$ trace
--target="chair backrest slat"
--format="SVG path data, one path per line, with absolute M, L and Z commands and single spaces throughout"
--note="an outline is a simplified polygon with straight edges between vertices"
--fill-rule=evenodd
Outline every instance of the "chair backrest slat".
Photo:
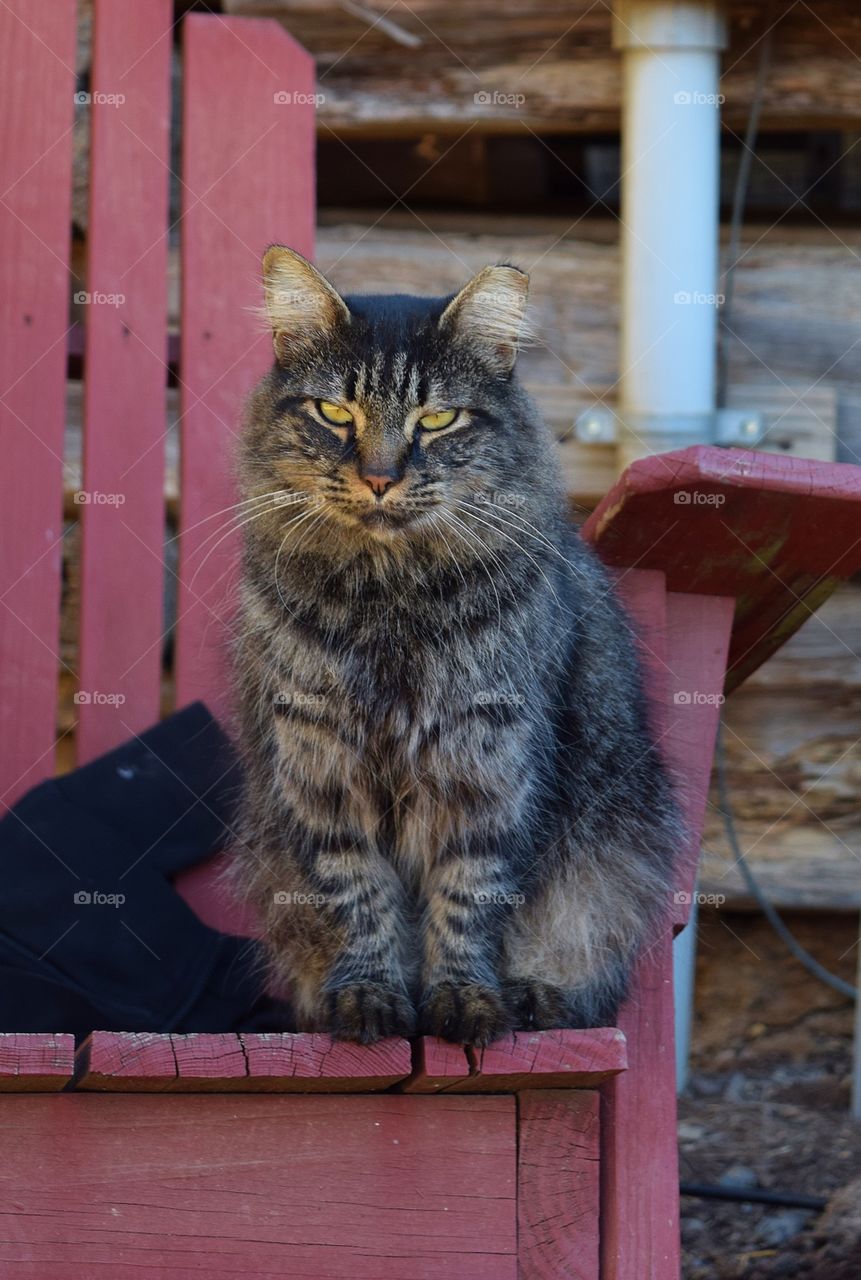
M 86 310 L 84 440 L 78 717 L 78 759 L 81 763 L 111 748 L 158 719 L 163 628 L 164 479 L 167 361 L 167 217 L 170 123 L 171 0 L 149 0 L 146 5 L 130 5 L 124 0 L 95 0 L 91 86 L 90 205 Z
M 0 148 L 0 364 L 0 446 L 4 479 L 0 518 L 0 803 L 10 806 L 23 791 L 54 771 L 57 700 L 60 582 L 63 527 L 63 462 L 71 175 L 71 144 L 75 83 L 75 0 L 5 0 L 0 9 L 0 94 L 2 98 L 3 138 Z
M 194 13 L 184 23 L 184 68 L 181 368 L 181 510 L 176 675 L 178 705 L 202 697 L 222 717 L 231 712 L 225 656 L 231 637 L 230 603 L 237 562 L 238 538 L 224 509 L 236 501 L 231 464 L 243 401 L 272 358 L 271 343 L 257 315 L 261 304 L 260 259 L 267 244 L 277 238 L 311 256 L 314 232 L 314 67 L 312 58 L 273 20 L 225 19 Z

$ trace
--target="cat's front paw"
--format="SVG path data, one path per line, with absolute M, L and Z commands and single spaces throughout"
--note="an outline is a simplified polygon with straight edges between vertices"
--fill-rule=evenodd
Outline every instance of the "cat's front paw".
M 328 1030 L 335 1039 L 355 1041 L 364 1044 L 371 1044 L 380 1039 L 395 1037 L 408 1037 L 415 1034 L 416 1026 L 415 1010 L 403 992 L 378 982 L 358 982 L 341 987 L 329 994 Z
M 419 1019 L 422 1033 L 440 1037 L 455 1043 L 476 1045 L 482 1047 L 503 1036 L 512 1028 L 510 1015 L 499 993 L 491 988 L 477 983 L 463 984 L 444 982 L 429 988 L 422 1002 Z

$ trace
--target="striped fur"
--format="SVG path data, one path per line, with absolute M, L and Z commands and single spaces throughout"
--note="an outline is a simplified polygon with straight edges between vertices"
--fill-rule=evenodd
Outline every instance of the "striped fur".
M 247 774 L 243 839 L 235 874 L 262 918 L 274 988 L 292 999 L 300 1026 L 364 1041 L 418 1030 L 483 1045 L 513 1026 L 590 1026 L 612 1021 L 639 945 L 668 907 L 669 872 L 679 833 L 671 791 L 649 734 L 632 636 L 603 571 L 568 523 L 554 443 L 512 371 L 523 322 L 526 278 L 512 267 L 488 268 L 454 298 L 363 296 L 332 302 L 332 290 L 302 258 L 276 246 L 265 261 L 277 360 L 248 403 L 240 460 L 245 542 L 241 631 L 236 667 Z M 327 424 L 314 405 L 320 400 L 345 406 L 354 416 L 347 429 Z M 455 423 L 432 435 L 419 417 L 449 407 L 461 409 Z M 383 474 L 391 482 L 381 497 L 364 478 Z

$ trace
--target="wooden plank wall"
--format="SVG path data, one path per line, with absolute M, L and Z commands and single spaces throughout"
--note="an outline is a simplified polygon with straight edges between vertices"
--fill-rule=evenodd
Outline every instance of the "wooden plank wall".
M 450 0 L 416 0 L 379 12 L 321 0 L 223 0 L 228 13 L 278 16 L 317 58 L 324 100 L 320 108 L 320 131 L 348 138 L 412 133 L 521 132 L 525 127 L 538 133 L 618 131 L 621 90 L 620 59 L 611 46 L 611 5 L 587 0 L 537 0 L 526 7 L 514 0 L 473 0 L 465 22 L 462 6 Z M 767 25 L 780 18 L 763 106 L 764 129 L 858 128 L 857 65 L 861 42 L 855 9 L 839 0 L 817 0 L 814 5 L 783 0 L 772 8 L 756 0 L 729 0 L 729 43 L 720 90 L 727 98 L 721 113 L 732 130 L 743 130 L 754 88 L 760 38 Z

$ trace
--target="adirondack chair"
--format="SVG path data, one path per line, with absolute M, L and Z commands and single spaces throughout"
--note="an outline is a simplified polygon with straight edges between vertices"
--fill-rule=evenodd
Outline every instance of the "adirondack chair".
M 634 464 L 589 520 L 584 533 L 618 572 L 618 588 L 640 631 L 656 732 L 679 781 L 692 839 L 679 853 L 677 901 L 644 954 L 618 1028 L 515 1035 L 477 1054 L 431 1038 L 362 1048 L 308 1035 L 189 1036 L 94 1032 L 78 1050 L 68 1034 L 0 1036 L 0 1125 L 8 1140 L 2 1170 L 9 1229 L 0 1248 L 0 1275 L 71 1280 L 103 1271 L 113 1277 L 214 1275 L 400 1278 L 487 1277 L 671 1280 L 679 1271 L 671 942 L 688 915 L 720 700 L 789 636 L 841 580 L 861 568 L 861 473 L 858 469 L 698 447 Z M 88 291 L 124 298 L 116 307 L 91 302 L 86 322 L 84 492 L 124 499 L 83 503 L 79 687 L 123 696 L 79 705 L 76 758 L 84 762 L 155 721 L 159 714 L 162 627 L 170 0 L 95 0 Z M 313 69 L 310 57 L 275 23 L 192 15 L 184 26 L 182 301 L 178 375 L 182 405 L 181 540 L 175 658 L 177 706 L 199 697 L 229 720 L 223 650 L 231 624 L 225 601 L 237 554 L 234 537 L 204 555 L 213 518 L 231 503 L 229 453 L 243 396 L 271 357 L 253 318 L 260 248 L 275 237 L 313 253 Z M 75 0 L 10 0 L 0 7 L 0 67 L 8 101 L 3 165 L 0 411 L 6 481 L 2 505 L 0 784 L 5 806 L 54 769 L 63 494 L 71 121 L 74 89 Z M 210 867 L 183 880 L 183 893 L 208 922 L 241 929 L 237 906 L 222 897 Z

